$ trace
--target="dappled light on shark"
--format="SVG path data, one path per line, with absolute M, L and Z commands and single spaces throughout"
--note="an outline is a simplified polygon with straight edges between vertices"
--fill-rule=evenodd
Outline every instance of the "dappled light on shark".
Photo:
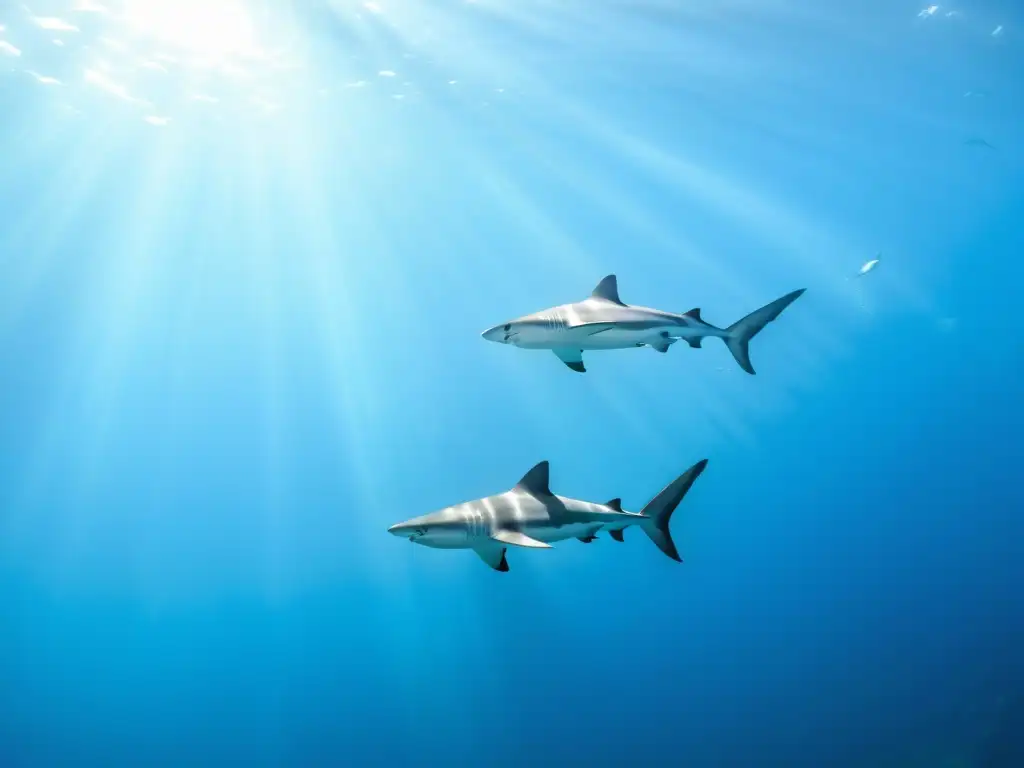
M 619 498 L 600 504 L 556 495 L 550 490 L 548 461 L 542 461 L 534 467 L 509 491 L 451 507 L 397 524 L 388 529 L 392 534 L 423 546 L 440 549 L 471 549 L 487 564 L 497 571 L 509 572 L 506 554 L 509 546 L 531 549 L 549 549 L 552 543 L 574 538 L 584 543 L 594 542 L 602 531 L 616 541 L 623 542 L 625 529 L 634 525 L 640 528 L 665 555 L 677 561 L 682 561 L 671 535 L 669 524 L 672 514 L 708 463 L 706 459 L 698 462 L 659 493 L 638 513 L 624 511 Z

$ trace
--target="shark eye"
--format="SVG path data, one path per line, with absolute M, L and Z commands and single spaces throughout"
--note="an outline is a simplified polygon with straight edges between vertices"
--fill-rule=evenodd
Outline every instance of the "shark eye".
M 506 323 L 503 330 L 506 332 L 510 331 L 511 325 L 511 323 Z

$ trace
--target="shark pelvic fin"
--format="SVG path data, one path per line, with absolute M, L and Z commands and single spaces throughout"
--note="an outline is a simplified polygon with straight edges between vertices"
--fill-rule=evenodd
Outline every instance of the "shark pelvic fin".
M 602 279 L 594 289 L 591 294 L 592 298 L 603 299 L 619 305 L 623 305 L 618 292 L 616 275 L 612 274 Z
M 697 349 L 701 348 L 701 344 L 703 337 L 691 337 L 686 339 L 687 342 L 691 348 Z
M 549 544 L 534 539 L 520 532 L 506 529 L 500 529 L 491 534 L 491 538 L 498 542 L 509 545 L 530 548 L 553 548 Z
M 545 460 L 538 463 L 526 473 L 516 485 L 517 489 L 538 497 L 548 496 L 552 495 L 549 487 L 549 462 Z
M 506 557 L 506 548 L 490 542 L 486 542 L 474 547 L 476 554 L 489 566 L 495 570 L 501 572 L 508 572 L 509 568 Z
M 612 539 L 620 543 L 624 543 L 624 529 L 616 529 L 614 530 L 609 530 L 609 534 Z
M 574 371 L 581 373 L 586 372 L 582 357 L 582 350 L 576 349 L 557 348 L 552 351 L 564 364 Z

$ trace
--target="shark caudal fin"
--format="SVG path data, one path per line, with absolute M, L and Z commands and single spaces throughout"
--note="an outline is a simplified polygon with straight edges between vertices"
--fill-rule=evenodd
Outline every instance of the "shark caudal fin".
M 647 517 L 639 522 L 639 526 L 665 555 L 677 561 L 683 562 L 671 537 L 669 522 L 674 511 L 695 481 L 704 470 L 707 464 L 707 458 L 694 465 L 665 488 L 646 505 L 641 513 Z
M 788 294 L 753 312 L 726 329 L 727 333 L 723 338 L 730 351 L 742 369 L 750 374 L 755 374 L 749 356 L 749 342 L 755 336 L 770 322 L 776 319 L 789 305 L 803 294 L 806 289 L 799 289 Z

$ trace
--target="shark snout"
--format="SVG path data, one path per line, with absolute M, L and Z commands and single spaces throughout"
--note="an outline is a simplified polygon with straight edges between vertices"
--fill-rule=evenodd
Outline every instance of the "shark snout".
M 485 331 L 481 335 L 486 340 L 501 343 L 507 343 L 511 330 L 511 324 L 506 324 L 495 326 Z
M 414 528 L 406 523 L 398 523 L 388 528 L 388 532 L 396 536 L 403 538 L 410 538 L 414 533 Z
M 427 527 L 423 524 L 416 521 L 408 521 L 396 524 L 388 528 L 388 532 L 398 537 L 413 540 L 425 535 L 427 532 Z

